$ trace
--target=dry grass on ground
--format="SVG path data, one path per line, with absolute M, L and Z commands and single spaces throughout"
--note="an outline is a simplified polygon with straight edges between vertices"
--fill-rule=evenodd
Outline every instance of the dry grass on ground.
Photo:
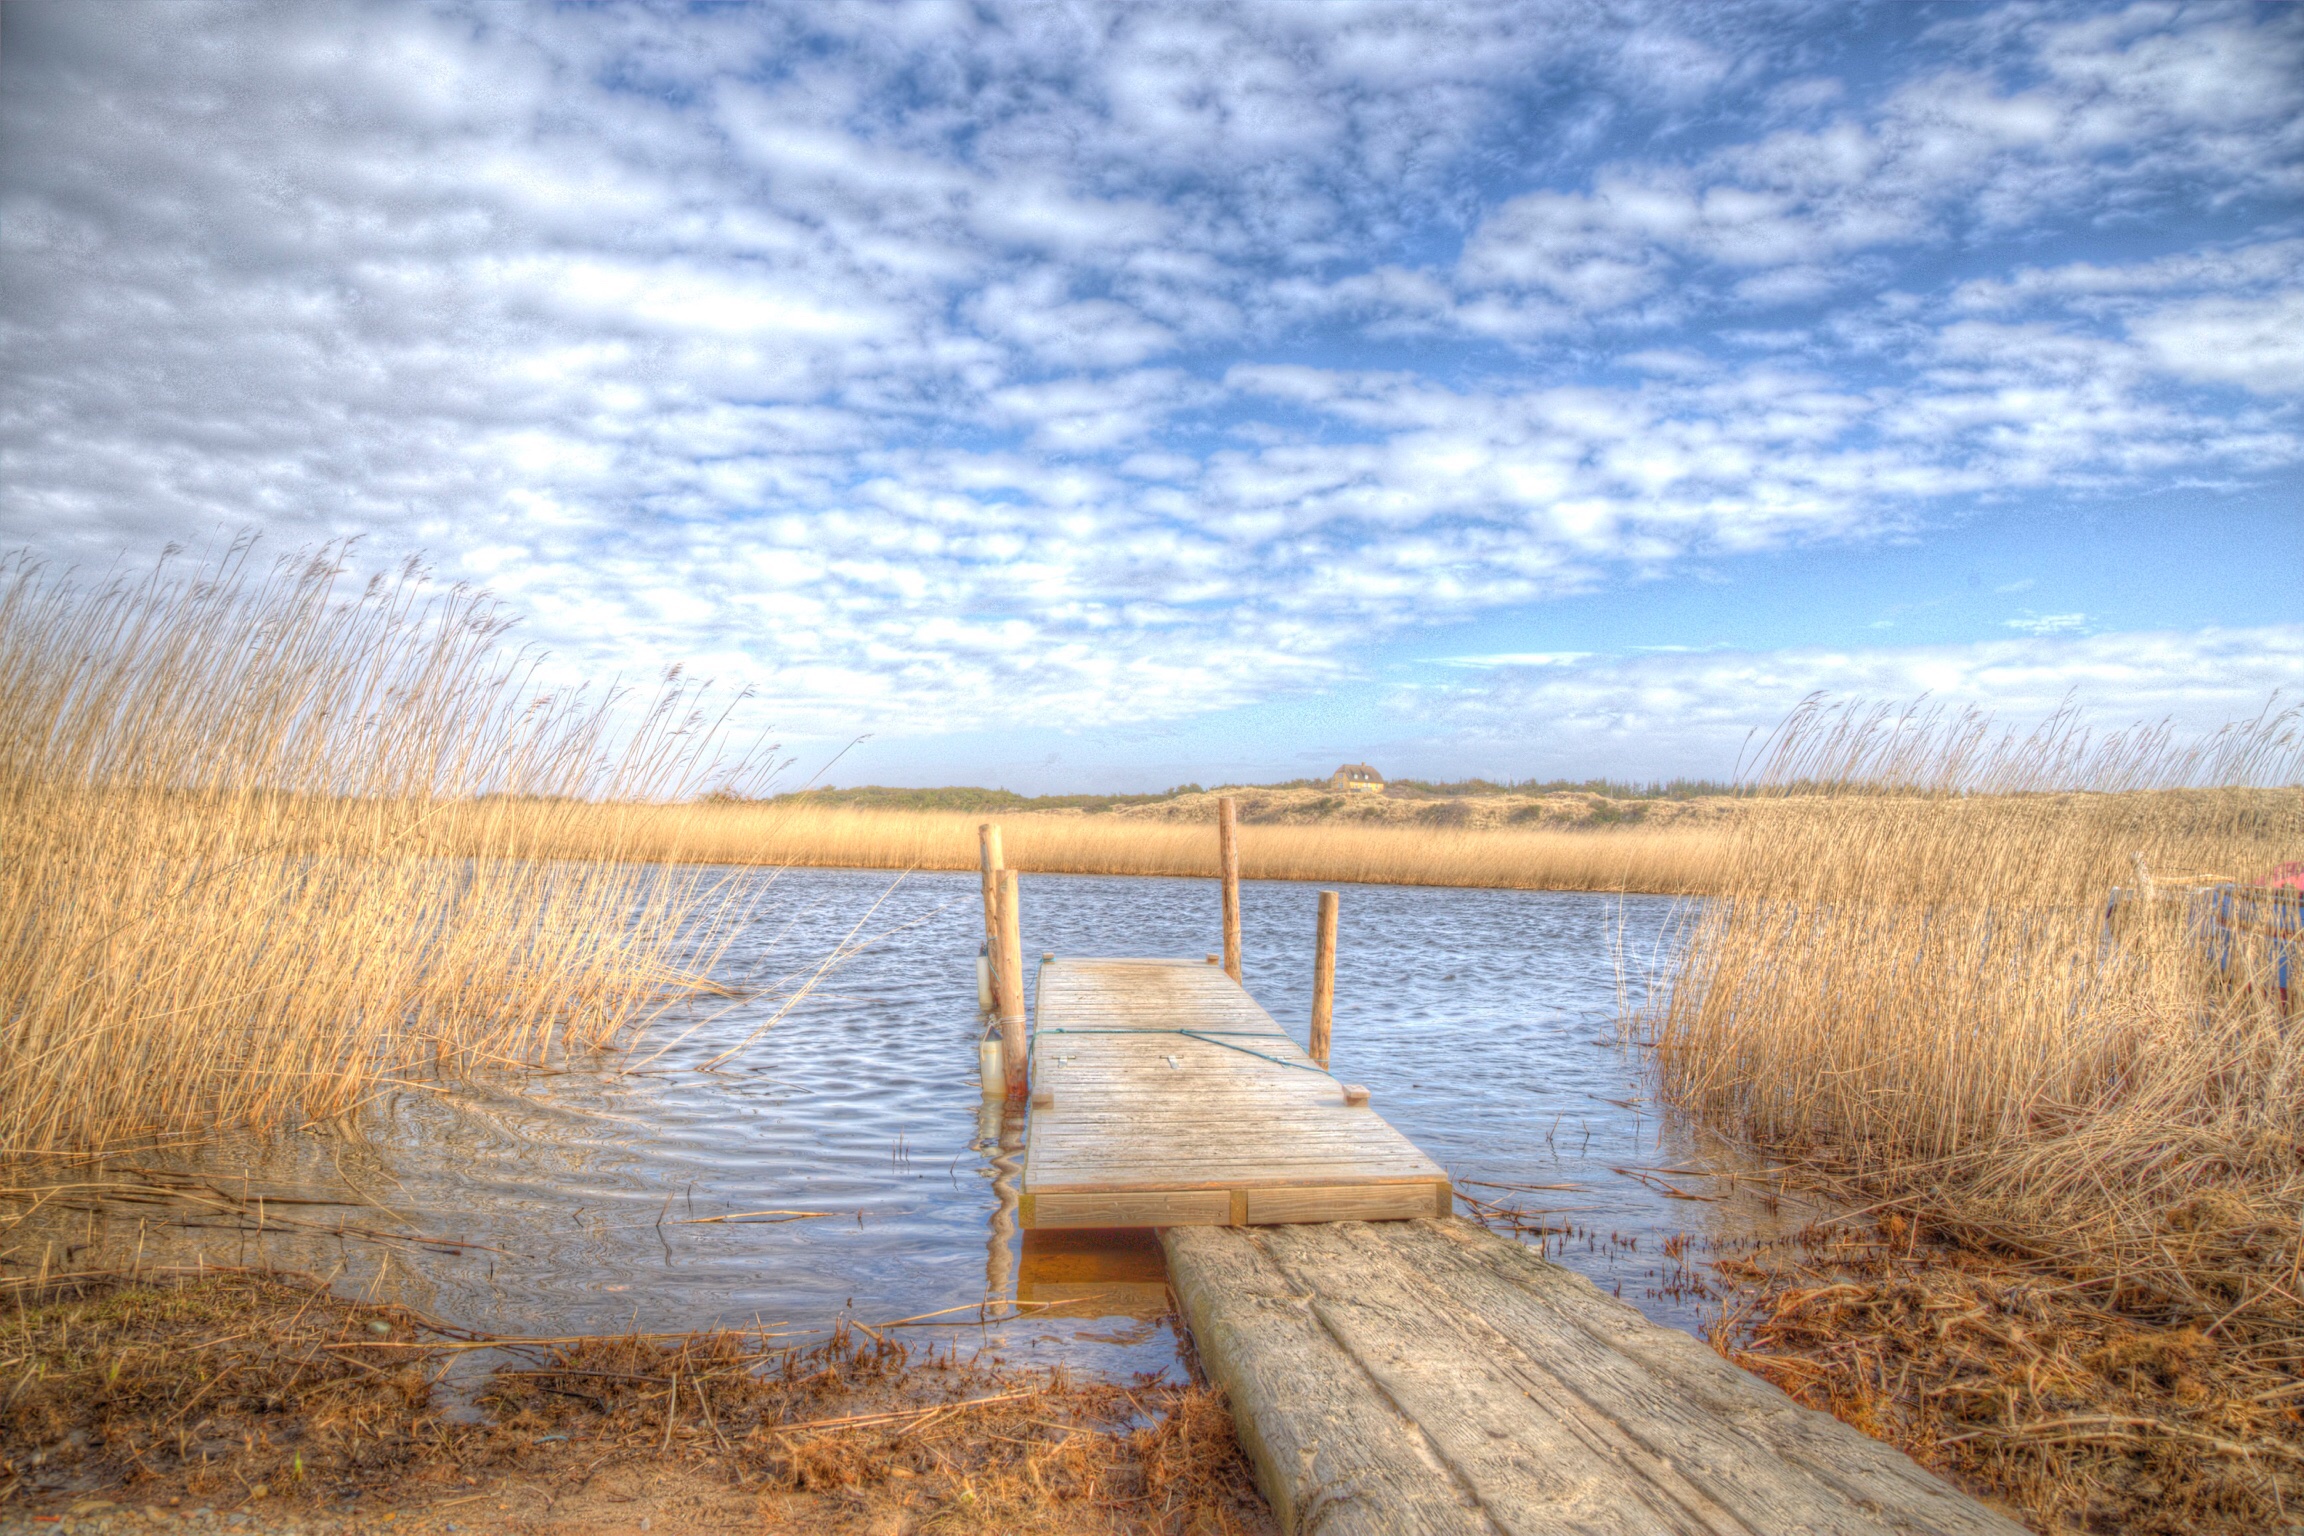
M 1970 1254 L 1981 1292 L 1957 1263 L 1916 1280 L 1882 1272 L 1778 1287 L 1745 1346 L 1765 1353 L 1834 1333 L 1878 1357 L 1877 1401 L 1818 1382 L 1836 1407 L 1924 1453 L 1963 1434 L 1958 1466 L 2047 1528 L 2070 1517 L 2103 1529 L 2263 1529 L 2304 1498 L 2304 1290 L 2304 1027 L 2272 983 L 2270 934 L 2235 934 L 2224 966 L 2185 876 L 2251 879 L 2304 852 L 2304 791 L 2246 787 L 2304 781 L 2295 714 L 2259 721 L 2189 750 L 2152 735 L 2091 744 L 2063 720 L 2028 739 L 1995 742 L 1973 718 L 1906 721 L 1848 714 L 1796 720 L 1774 770 L 1812 793 L 1740 822 L 1669 994 L 1645 1022 L 1665 1092 L 1917 1233 L 1931 1252 Z M 2125 1363 L 2208 1387 L 2129 1396 Z M 2019 1293 L 2056 1299 L 2038 1314 L 1990 1298 Z M 2188 1457 L 2200 1474 L 2171 1482 L 2163 1469 Z M 2121 885 L 2140 895 L 2107 916 L 2108 897 Z M 2229 1411 L 2243 1385 L 2258 1406 Z
M 777 802 L 593 808 L 588 817 L 562 815 L 533 838 L 552 853 L 578 860 L 605 846 L 623 847 L 629 855 L 707 863 L 886 869 L 971 870 L 978 868 L 978 827 L 989 819 L 1001 825 L 1007 866 L 1027 872 L 1214 878 L 1218 871 L 1212 804 L 1206 820 L 1129 815 L 1032 814 L 991 817 L 959 813 L 837 809 Z M 1723 844 L 1722 817 L 1689 815 L 1668 824 L 1599 830 L 1567 830 L 1415 820 L 1249 822 L 1240 829 L 1242 873 L 1247 878 L 1414 885 L 1683 893 L 1706 891 Z
M 750 1332 L 485 1344 L 499 1365 L 461 1413 L 440 1384 L 443 1367 L 485 1343 L 449 1333 L 400 1308 L 348 1302 L 306 1276 L 212 1271 L 157 1280 L 108 1275 L 49 1282 L 0 1323 L 0 1516 L 109 1507 L 179 1519 L 199 1509 L 256 1513 L 266 1525 L 356 1523 L 432 1531 L 447 1522 L 566 1532 L 635 1529 L 644 1513 L 662 1528 L 1094 1533 L 1270 1531 L 1220 1400 L 1203 1388 L 1085 1384 L 973 1364 L 949 1352 L 916 1360 L 895 1332 L 851 1327 L 808 1349 Z
M 538 693 L 525 660 L 502 646 L 505 623 L 486 602 L 461 590 L 430 597 L 413 570 L 347 594 L 333 551 L 258 574 L 238 551 L 183 568 L 165 563 L 142 582 L 87 588 L 21 559 L 0 563 L 0 1019 L 0 1158 L 200 1135 L 222 1124 L 289 1125 L 346 1113 L 417 1059 L 521 1060 L 625 1039 L 709 960 L 721 899 L 698 878 L 627 863 L 626 825 L 572 798 L 680 795 L 699 766 L 691 697 L 673 684 L 637 732 L 612 742 L 604 701 Z M 587 863 L 538 860 L 580 820 Z
M 1818 1227 L 1787 1249 L 1713 1264 L 1734 1299 L 1714 1342 L 1728 1358 L 1774 1382 L 1797 1400 L 1906 1449 L 1926 1465 L 2015 1507 L 2040 1530 L 2119 1531 L 2161 1536 L 2274 1530 L 2292 1509 L 2304 1456 L 2304 1390 L 2292 1358 L 2250 1347 L 2209 1328 L 2111 1308 L 2010 1255 L 1969 1246 L 1918 1242 L 1912 1221 L 1893 1215 L 1878 1228 Z

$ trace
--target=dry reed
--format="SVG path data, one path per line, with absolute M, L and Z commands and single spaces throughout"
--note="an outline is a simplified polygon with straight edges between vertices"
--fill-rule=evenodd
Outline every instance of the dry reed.
M 1694 920 L 1673 986 L 1643 1023 L 1667 1094 L 1811 1168 L 1919 1233 L 2036 1268 L 2056 1293 L 2119 1317 L 2294 1365 L 2303 1352 L 2304 1033 L 2275 982 L 2271 934 L 2219 938 L 2197 893 L 2214 877 L 2246 883 L 2304 852 L 2304 790 L 2304 759 L 2295 711 L 2263 717 L 2186 748 L 2159 731 L 2094 741 L 2064 714 L 2029 736 L 1994 736 L 1980 717 L 1807 710 L 1785 730 L 1765 776 L 1804 795 L 1759 806 L 1730 836 L 1715 898 Z M 1995 1446 L 2034 1469 L 2021 1494 L 2037 1519 L 2081 1510 L 2136 1445 L 2196 1446 L 2212 1422 L 2126 1425 L 2103 1445 L 2049 1433 L 2025 1443 L 2012 1399 L 1983 1394 L 1967 1401 L 1994 1421 Z M 2269 1512 L 2302 1485 L 2285 1462 L 2242 1490 L 2226 1485 L 2215 1496 Z M 2025 1405 L 2044 1425 L 2062 1421 L 2051 1395 Z
M 638 1507 L 669 1529 L 1048 1531 L 1098 1536 L 1125 1531 L 1271 1532 L 1219 1394 L 1188 1384 L 1070 1382 L 1059 1372 L 1007 1369 L 938 1347 L 917 1356 L 888 1329 L 846 1324 L 805 1346 L 754 1330 L 521 1342 L 458 1334 L 404 1307 L 335 1296 L 318 1277 L 287 1272 L 206 1269 L 83 1275 L 20 1290 L 0 1319 L 0 1506 L 96 1515 L 135 1507 L 236 1506 L 235 1524 L 262 1513 L 288 1528 L 451 1530 L 498 1511 L 557 1530 L 631 1530 Z M 493 1362 L 468 1408 L 453 1409 L 438 1390 L 445 1367 L 474 1356 Z
M 641 839 L 623 842 L 631 857 L 653 848 L 655 856 L 721 864 L 972 871 L 978 867 L 977 826 L 989 818 L 1002 824 L 1008 866 L 1027 872 L 1213 878 L 1216 874 L 1216 838 L 1210 826 L 1124 817 L 1036 814 L 990 817 L 960 813 L 851 810 L 769 802 L 748 804 L 699 803 L 666 809 L 651 818 Z M 1247 878 L 1437 886 L 1690 893 L 1705 890 L 1725 839 L 1717 829 L 1563 831 L 1315 824 L 1242 826 L 1242 873 Z M 583 817 L 566 817 L 537 836 L 566 858 L 585 858 L 596 837 Z
M 536 689 L 533 657 L 505 647 L 506 621 L 484 597 L 462 589 L 431 596 L 413 565 L 348 594 L 337 549 L 256 572 L 245 542 L 188 568 L 166 561 L 143 579 L 87 588 L 21 557 L 0 564 L 0 1095 L 0 1155 L 37 1155 L 343 1115 L 414 1061 L 478 1056 L 517 1060 L 624 1039 L 709 955 L 718 903 L 698 879 L 620 862 L 646 820 L 644 805 L 610 815 L 576 797 L 634 800 L 692 791 L 704 735 L 691 688 L 673 679 L 621 737 L 621 701 Z M 534 857 L 570 820 L 582 819 L 591 859 L 573 864 Z

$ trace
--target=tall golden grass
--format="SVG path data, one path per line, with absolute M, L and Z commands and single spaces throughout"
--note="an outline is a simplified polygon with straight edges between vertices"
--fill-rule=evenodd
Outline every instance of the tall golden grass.
M 18 556 L 0 568 L 0 1155 L 29 1155 L 342 1115 L 411 1063 L 437 1058 L 522 1061 L 625 1037 L 709 958 L 719 904 L 697 879 L 623 861 L 643 816 L 606 817 L 586 800 L 685 793 L 701 759 L 692 690 L 672 681 L 637 726 L 612 742 L 613 701 L 537 690 L 531 658 L 505 647 L 506 622 L 486 600 L 462 589 L 431 596 L 413 566 L 349 593 L 336 549 L 258 572 L 245 543 L 203 561 L 165 562 L 144 579 L 87 587 Z M 534 857 L 579 820 L 589 858 L 580 864 Z
M 602 824 L 628 853 L 720 863 L 906 870 L 972 870 L 978 867 L 978 826 L 987 819 L 1001 824 L 1007 866 L 1029 872 L 1208 877 L 1218 874 L 1214 826 L 1103 816 L 1027 814 L 991 817 L 959 813 L 850 810 L 772 802 L 700 803 L 651 810 L 636 819 L 627 808 L 599 806 L 592 817 L 558 815 L 529 835 L 566 857 L 587 857 Z M 1241 871 L 1248 878 L 1440 886 L 1685 893 L 1705 890 L 1726 839 L 1714 829 L 1553 831 L 1311 824 L 1242 826 Z
M 2066 714 L 2027 736 L 1995 735 L 1981 717 L 1807 710 L 1784 731 L 1763 777 L 1806 792 L 1759 805 L 1726 839 L 1714 898 L 1694 921 L 1673 985 L 1645 1022 L 1667 1092 L 1763 1144 L 1841 1174 L 1932 1228 L 2052 1263 L 2109 1303 L 2151 1305 L 2200 1326 L 2303 1325 L 2304 1024 L 2268 985 L 2264 936 L 2242 938 L 2229 968 L 2213 964 L 2194 888 L 2209 876 L 2249 881 L 2304 850 L 2304 758 L 2297 711 L 2267 715 L 2187 747 L 2160 730 L 2094 741 Z M 2107 918 L 2115 887 L 2139 896 Z

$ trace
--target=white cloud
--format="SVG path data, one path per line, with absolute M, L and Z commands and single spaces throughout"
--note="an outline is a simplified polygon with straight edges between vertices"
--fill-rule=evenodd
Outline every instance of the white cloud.
M 2088 616 L 2084 613 L 2071 613 L 2042 615 L 2028 613 L 2019 617 L 2002 621 L 2002 627 L 2020 631 L 2038 637 L 2086 633 Z
M 2131 323 L 2130 329 L 2163 370 L 2189 380 L 2235 385 L 2265 395 L 2304 393 L 2304 288 L 2261 299 L 2201 298 L 2159 309 Z
M 1951 296 L 1954 310 L 2003 311 L 2051 301 L 2086 307 L 2093 301 L 2186 290 L 2243 291 L 2304 283 L 2304 240 L 2279 239 L 2182 253 L 2125 264 L 2078 262 L 2050 268 L 2023 266 L 2005 278 L 1981 278 L 1961 284 Z
M 1170 348 L 1174 334 L 1125 305 L 1104 299 L 1073 299 L 1065 294 L 1060 280 L 1054 273 L 1037 273 L 1020 282 L 996 284 L 980 293 L 969 305 L 969 315 L 983 334 L 1019 345 L 1036 360 L 1055 367 L 1104 368 L 1131 366 Z
M 1931 700 L 1980 707 L 2015 725 L 2037 721 L 2070 700 L 2102 728 L 2168 720 L 2184 732 L 2207 732 L 2233 720 L 2253 716 L 2277 690 L 2291 699 L 2304 684 L 2304 624 L 2250 628 L 2118 633 L 1855 650 L 1819 648 L 1593 658 L 1571 666 L 1551 664 L 1487 673 L 1476 683 L 1426 683 L 1397 690 L 1393 706 L 1408 718 L 1461 733 L 1467 742 L 1542 742 L 1544 755 L 1529 772 L 1623 758 L 1628 743 L 1659 770 L 1722 774 L 1754 732 L 1765 732 L 1809 693 L 1883 701 Z
M 1146 370 L 1100 378 L 1071 377 L 1011 386 L 990 392 L 987 403 L 1004 419 L 1030 427 L 1035 442 L 1053 450 L 1068 452 L 1096 451 L 1136 442 L 1154 431 L 1166 417 L 1203 400 L 1213 393 L 1174 370 Z
M 262 524 L 282 543 L 361 532 L 508 593 L 571 667 L 633 671 L 700 654 L 757 679 L 792 728 L 1169 719 L 1351 677 L 1371 637 L 1671 570 L 1685 557 L 1910 533 L 1975 496 L 2064 497 L 2293 471 L 2302 241 L 2173 231 L 2126 266 L 2089 243 L 2096 219 L 2221 212 L 2294 189 L 2297 26 L 2276 12 L 1995 12 L 1903 42 L 1877 87 L 1816 78 L 1831 17 L 1796 6 L 1613 8 L 1370 0 L 1350 6 L 791 4 L 686 11 L 187 3 L 118 26 L 103 7 L 11 3 L 0 71 L 0 530 L 48 552 L 100 560 L 217 528 Z M 1929 263 L 2004 236 L 2026 264 L 1948 284 Z M 1761 305 L 1813 313 L 1739 329 Z
M 1557 652 L 1521 652 L 1469 655 L 1441 658 L 1440 664 L 1454 667 L 1476 669 L 1552 667 L 1569 666 L 1586 660 L 1591 653 L 1570 651 Z
M 2124 351 L 2119 367 L 2149 369 L 2191 382 L 2234 386 L 2265 396 L 2304 393 L 2304 239 L 2262 241 L 2120 264 L 2082 262 L 2051 268 L 2025 268 L 2004 279 L 1979 279 L 1963 284 L 1950 297 L 1954 314 L 2003 316 L 2028 313 L 2045 317 L 2032 325 L 2086 341 L 2101 357 Z M 2103 331 L 2085 332 L 2070 323 L 2073 316 L 2117 321 L 2134 349 L 2123 349 Z
M 2304 33 L 2291 13 L 2204 12 L 2194 25 L 2166 7 L 2139 4 L 2120 14 L 2065 22 L 2013 8 L 1975 19 L 1978 32 L 1995 31 L 2001 70 L 1959 63 L 1910 78 L 1873 103 L 1852 105 L 1828 122 L 1724 146 L 1691 163 L 1621 161 L 1596 173 L 1587 191 L 1532 191 L 1491 213 L 1466 246 L 1459 276 L 1470 286 L 1535 288 L 1589 313 L 1620 309 L 1722 266 L 1737 297 L 1761 307 L 1809 302 L 1846 285 L 1857 275 L 1836 259 L 1885 247 L 1943 245 L 1967 231 L 1982 234 L 2034 225 L 2047 213 L 2166 195 L 2180 181 L 2190 196 L 2223 199 L 2267 191 L 2293 196 L 2304 180 Z M 1828 99 L 1809 81 L 1802 105 Z

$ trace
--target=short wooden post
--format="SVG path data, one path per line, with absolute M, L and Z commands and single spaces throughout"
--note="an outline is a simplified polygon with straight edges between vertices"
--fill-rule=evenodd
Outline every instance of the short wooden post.
M 998 872 L 998 932 L 999 1020 L 1005 1066 L 1007 1098 L 1022 1098 L 1028 1089 L 1028 1069 L 1017 872 L 1004 869 Z
M 981 885 L 986 952 L 992 973 L 992 1007 L 997 1008 L 1001 986 L 999 974 L 1000 958 L 998 923 L 998 873 L 1004 866 L 1001 829 L 997 823 L 987 822 L 979 825 Z
M 1333 891 L 1321 891 L 1318 897 L 1313 994 L 1309 1035 L 1309 1054 L 1323 1068 L 1328 1067 L 1330 1058 L 1339 895 Z
M 1222 923 L 1223 969 L 1237 984 L 1242 978 L 1239 878 L 1236 799 L 1228 796 L 1219 799 L 1220 863 L 1222 886 Z

